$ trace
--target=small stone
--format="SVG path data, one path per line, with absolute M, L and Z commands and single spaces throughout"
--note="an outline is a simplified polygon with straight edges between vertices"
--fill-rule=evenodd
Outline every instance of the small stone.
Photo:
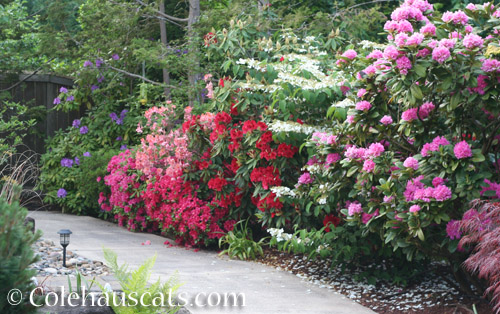
M 44 268 L 44 271 L 50 274 L 54 274 L 54 275 L 58 273 L 57 269 L 50 267 L 46 268 Z
M 79 264 L 78 260 L 76 258 L 72 258 L 68 260 L 66 264 L 69 265 L 75 265 Z

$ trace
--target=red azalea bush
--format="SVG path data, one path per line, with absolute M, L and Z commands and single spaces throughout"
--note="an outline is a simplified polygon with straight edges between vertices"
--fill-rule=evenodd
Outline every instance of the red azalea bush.
M 141 141 L 141 145 L 133 151 L 128 150 L 113 158 L 108 166 L 109 175 L 105 177 L 105 183 L 111 187 L 111 192 L 109 196 L 101 195 L 100 203 L 103 210 L 113 210 L 120 225 L 125 225 L 131 230 L 144 230 L 150 232 L 158 231 L 173 234 L 178 242 L 188 245 L 202 245 L 211 239 L 218 238 L 225 232 L 232 230 L 232 226 L 235 222 L 227 219 L 227 210 L 216 202 L 212 202 L 213 195 L 198 192 L 200 181 L 194 180 L 185 180 L 182 175 L 188 171 L 192 161 L 192 153 L 187 146 L 187 138 L 180 128 L 175 129 L 172 120 L 174 106 L 169 104 L 163 107 L 154 107 L 145 112 L 147 121 L 145 126 L 138 124 L 137 131 L 149 133 Z

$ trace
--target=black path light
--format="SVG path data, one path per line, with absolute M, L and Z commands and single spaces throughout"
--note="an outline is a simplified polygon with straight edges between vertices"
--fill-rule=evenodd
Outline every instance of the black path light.
M 60 230 L 56 233 L 60 234 L 60 243 L 63 248 L 63 267 L 67 267 L 66 264 L 66 247 L 69 245 L 70 241 L 70 234 L 72 234 L 72 232 L 68 229 L 64 229 Z

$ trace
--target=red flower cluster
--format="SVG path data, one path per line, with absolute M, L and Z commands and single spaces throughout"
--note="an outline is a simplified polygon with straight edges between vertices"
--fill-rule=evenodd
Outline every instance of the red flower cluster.
M 242 131 L 235 129 L 231 129 L 230 134 L 231 139 L 232 143 L 228 145 L 228 149 L 233 153 L 239 149 L 240 147 L 240 143 L 241 139 L 243 136 L 244 135 Z
M 252 170 L 250 177 L 251 181 L 255 183 L 257 182 L 261 182 L 264 189 L 268 189 L 272 186 L 279 186 L 282 182 L 279 175 L 279 170 L 271 165 L 267 167 L 259 167 Z
M 223 187 L 227 185 L 228 185 L 228 183 L 226 179 L 219 177 L 215 177 L 217 178 L 210 179 L 208 182 L 208 187 L 211 189 L 218 191 L 222 191 Z
M 244 134 L 251 132 L 257 129 L 257 128 L 262 131 L 264 131 L 267 129 L 267 125 L 263 122 L 259 121 L 260 122 L 257 122 L 253 120 L 248 120 L 243 123 L 243 125 L 242 130 Z
M 325 230 L 327 232 L 331 232 L 330 225 L 334 225 L 332 226 L 336 227 L 340 224 L 341 220 L 339 217 L 332 215 L 334 214 L 328 214 L 330 215 L 326 215 L 323 221 L 323 225 L 326 227 Z
M 268 196 L 264 198 L 259 200 L 256 205 L 259 210 L 263 212 L 267 210 L 274 209 L 281 210 L 283 207 L 283 203 L 277 199 L 275 194 L 272 191 Z

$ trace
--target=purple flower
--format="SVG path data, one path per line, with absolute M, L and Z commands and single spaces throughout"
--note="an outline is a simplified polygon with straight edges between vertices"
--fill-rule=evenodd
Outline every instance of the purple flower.
M 126 115 L 128 112 L 128 110 L 127 109 L 123 109 L 120 114 L 120 117 L 123 119 Z
M 121 141 L 123 138 L 120 136 L 119 135 L 116 139 L 116 141 Z
M 100 67 L 102 65 L 103 61 L 99 58 L 95 60 L 95 63 L 96 67 Z
M 95 85 L 92 85 L 91 87 L 91 91 L 93 91 L 99 89 L 99 86 Z
M 117 114 L 114 112 L 113 112 L 109 114 L 109 117 L 114 121 L 116 121 L 118 118 Z
M 89 67 L 93 66 L 93 63 L 90 61 L 88 60 L 84 62 L 83 67 Z
M 69 91 L 65 88 L 65 87 L 61 87 L 59 91 L 61 93 L 65 93 Z
M 120 58 L 118 54 L 113 54 L 112 57 L 113 60 L 119 60 Z
M 80 129 L 80 134 L 87 134 L 88 132 L 88 127 L 86 126 L 82 126 Z
M 96 80 L 100 83 L 102 83 L 104 80 L 105 79 L 104 76 L 101 76 Z
M 117 125 L 122 125 L 123 123 L 123 118 L 120 118 L 115 121 Z
M 71 168 L 73 164 L 74 161 L 71 159 L 67 158 L 63 158 L 60 163 L 62 167 L 66 167 Z
M 67 102 L 70 102 L 74 100 L 74 96 L 73 95 L 69 95 L 66 99 Z
M 82 154 L 84 155 L 82 156 L 87 157 L 91 157 L 91 153 L 90 152 L 86 152 Z
M 65 189 L 61 188 L 60 188 L 57 193 L 57 197 L 60 198 L 65 198 L 67 195 L 67 191 Z
M 54 97 L 53 104 L 56 105 L 61 103 L 61 99 L 59 97 L 56 97 L 55 99 Z
M 80 161 L 78 157 L 75 157 L 74 161 L 75 165 L 80 165 Z
M 121 145 L 120 150 L 126 150 L 127 149 L 127 145 Z
M 73 119 L 72 126 L 76 128 L 77 128 L 79 127 L 81 122 L 80 121 L 79 119 L 75 119 L 74 121 Z

